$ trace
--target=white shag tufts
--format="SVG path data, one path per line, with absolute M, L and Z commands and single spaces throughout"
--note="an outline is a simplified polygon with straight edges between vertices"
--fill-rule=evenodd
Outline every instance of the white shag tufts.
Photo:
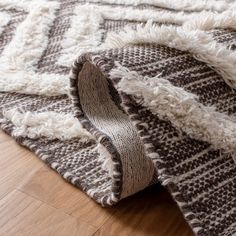
M 90 0 L 90 2 L 100 2 L 114 4 L 138 5 L 143 4 L 147 4 L 155 6 L 160 7 L 176 10 L 183 11 L 183 10 L 188 11 L 201 11 L 206 10 L 213 11 L 222 12 L 235 6 L 234 2 L 219 0 L 200 0 L 196 1 L 188 0 L 140 0 Z
M 174 24 L 181 25 L 186 22 L 197 16 L 201 18 L 205 18 L 207 12 L 197 13 L 191 13 L 187 14 L 183 12 L 173 12 L 165 10 L 159 11 L 157 15 L 157 10 L 147 9 L 132 9 L 132 11 L 129 9 L 121 7 L 100 6 L 88 5 L 83 5 L 75 8 L 71 21 L 71 25 L 66 33 L 62 42 L 62 47 L 63 49 L 60 57 L 57 63 L 64 66 L 70 66 L 76 58 L 84 52 L 101 50 L 106 48 L 103 44 L 103 36 L 106 36 L 105 30 L 101 27 L 106 20 L 124 20 L 146 22 L 151 18 L 154 22 L 161 23 L 170 23 Z
M 59 7 L 59 4 L 56 2 L 49 2 L 39 1 L 29 12 L 26 18 L 19 26 L 16 30 L 15 34 L 13 38 L 9 44 L 4 49 L 0 58 L 1 71 L 5 69 L 5 72 L 13 73 L 13 71 L 27 71 L 35 69 L 33 66 L 37 63 L 42 55 L 44 50 L 47 46 L 48 42 L 48 34 L 51 27 L 55 18 L 56 11 Z
M 3 31 L 5 26 L 10 22 L 11 18 L 12 17 L 8 14 L 4 12 L 0 12 L 0 35 Z
M 12 73 L 3 74 L 5 73 L 0 71 L 0 91 L 5 92 L 15 92 L 25 94 L 31 94 L 49 96 L 55 96 L 59 95 L 68 94 L 69 92 L 69 79 L 65 76 L 56 75 L 50 74 L 38 74 L 33 72 L 31 73 L 26 73 L 22 71 L 17 72 L 18 79 L 17 77 L 16 79 L 16 74 L 15 73 L 11 74 Z
M 154 26 L 150 20 L 145 26 L 139 25 L 136 30 L 130 28 L 126 28 L 125 31 L 118 33 L 110 33 L 107 38 L 106 43 L 108 47 L 123 47 L 129 45 L 151 43 L 163 45 L 180 50 L 188 52 L 192 54 L 194 58 L 205 63 L 212 68 L 222 76 L 226 83 L 232 87 L 236 88 L 236 57 L 236 53 L 227 48 L 227 46 L 216 42 L 212 36 L 201 30 L 187 30 L 182 27 L 166 26 Z
M 60 140 L 69 140 L 75 138 L 85 138 L 94 139 L 92 135 L 86 130 L 82 126 L 78 119 L 71 114 L 67 114 L 54 112 L 51 111 L 47 112 L 21 112 L 16 109 L 7 110 L 3 111 L 4 118 L 12 122 L 15 127 L 12 135 L 19 137 L 27 137 L 32 139 L 36 139 L 41 137 L 45 137 L 51 140 L 59 139 Z
M 51 96 L 65 94 L 67 94 L 69 89 L 69 81 L 67 77 L 53 74 L 42 73 L 42 74 L 36 72 L 35 66 L 40 59 L 48 43 L 48 34 L 56 15 L 56 12 L 60 5 L 58 2 L 50 2 L 41 0 L 33 1 L 24 0 L 20 1 L 7 0 L 3 2 L 0 2 L 0 6 L 10 7 L 15 4 L 16 7 L 22 7 L 29 12 L 26 18 L 18 27 L 12 40 L 4 49 L 0 58 L 0 91 L 7 92 L 13 92 Z
M 122 78 L 118 86 L 121 91 L 134 96 L 139 99 L 140 103 L 149 109 L 152 113 L 157 115 L 163 119 L 167 119 L 172 123 L 174 127 L 187 133 L 190 137 L 211 143 L 216 149 L 220 148 L 231 153 L 236 153 L 236 124 L 234 119 L 225 114 L 216 111 L 214 107 L 205 106 L 199 102 L 197 96 L 171 84 L 168 80 L 160 78 L 159 76 L 153 78 L 143 77 L 134 71 L 130 71 L 126 68 L 119 66 L 117 68 L 112 70 L 110 74 L 112 78 Z
M 3 9 L 8 9 L 15 8 L 22 9 L 26 11 L 29 11 L 33 9 L 34 8 L 41 7 L 42 5 L 46 5 L 45 6 L 52 3 L 48 2 L 48 0 L 0 0 L 0 7 L 5 8 Z M 56 0 L 53 4 L 55 3 L 56 5 Z
M 207 13 L 204 17 L 198 16 L 192 16 L 190 20 L 191 21 L 187 21 L 183 24 L 183 28 L 186 30 L 199 30 L 206 31 L 219 28 L 223 29 L 227 28 L 236 29 L 236 14 L 235 10 L 228 10 L 220 14 L 216 14 L 211 12 Z
M 57 63 L 64 66 L 70 66 L 76 58 L 84 52 L 88 51 L 92 49 L 97 49 L 101 43 L 103 34 L 105 33 L 104 29 L 101 29 L 100 26 L 104 21 L 102 16 L 95 6 L 84 5 L 86 6 L 79 6 L 75 8 L 74 15 L 71 20 L 71 25 L 69 29 L 66 33 L 62 42 L 62 50 L 61 55 Z

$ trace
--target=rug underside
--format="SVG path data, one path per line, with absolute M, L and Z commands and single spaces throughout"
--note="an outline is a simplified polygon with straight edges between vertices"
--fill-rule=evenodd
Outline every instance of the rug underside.
M 159 182 L 167 188 L 196 235 L 201 236 L 232 236 L 236 235 L 236 96 L 236 23 L 236 3 L 232 1 L 201 0 L 195 3 L 185 0 L 170 1 L 156 0 L 141 0 L 137 1 L 119 0 L 50 0 L 0 0 L 0 124 L 2 129 L 10 135 L 20 144 L 28 148 L 53 169 L 69 182 L 81 189 L 102 206 L 112 206 L 122 199 Z

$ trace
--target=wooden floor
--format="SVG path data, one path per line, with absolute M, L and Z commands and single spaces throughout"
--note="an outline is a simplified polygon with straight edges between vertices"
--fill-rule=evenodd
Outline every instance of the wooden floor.
M 63 180 L 60 176 L 50 169 L 32 153 L 16 144 L 9 136 L 0 131 L 0 236 L 6 236 L 10 235 L 15 236 L 76 236 L 74 235 L 83 236 L 147 236 L 151 235 L 160 236 L 193 236 L 193 234 L 183 218 L 180 211 L 167 192 L 159 186 L 155 186 L 122 201 L 116 206 L 112 208 L 102 208 L 91 200 L 82 192 Z

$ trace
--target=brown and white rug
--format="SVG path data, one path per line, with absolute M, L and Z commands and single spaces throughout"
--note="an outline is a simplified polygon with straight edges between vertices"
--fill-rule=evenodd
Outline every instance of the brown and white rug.
M 86 0 L 0 0 L 0 123 L 2 129 L 32 151 L 67 180 L 84 191 L 97 202 L 104 206 L 112 206 L 122 199 L 158 182 L 167 187 L 182 211 L 187 221 L 198 236 L 236 236 L 236 106 L 236 5 L 235 1 L 217 0 L 201 0 L 197 1 L 183 0 Z

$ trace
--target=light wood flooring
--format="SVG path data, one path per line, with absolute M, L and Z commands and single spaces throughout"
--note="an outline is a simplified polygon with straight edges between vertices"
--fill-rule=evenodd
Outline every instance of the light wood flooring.
M 57 174 L 49 168 L 32 153 L 26 149 L 16 144 L 14 140 L 0 130 L 0 236 L 86 236 L 175 236 L 193 236 L 193 234 L 185 221 L 180 211 L 165 189 L 157 185 L 122 201 L 116 206 L 112 208 L 102 208 L 91 200 L 82 192 L 65 181 Z

